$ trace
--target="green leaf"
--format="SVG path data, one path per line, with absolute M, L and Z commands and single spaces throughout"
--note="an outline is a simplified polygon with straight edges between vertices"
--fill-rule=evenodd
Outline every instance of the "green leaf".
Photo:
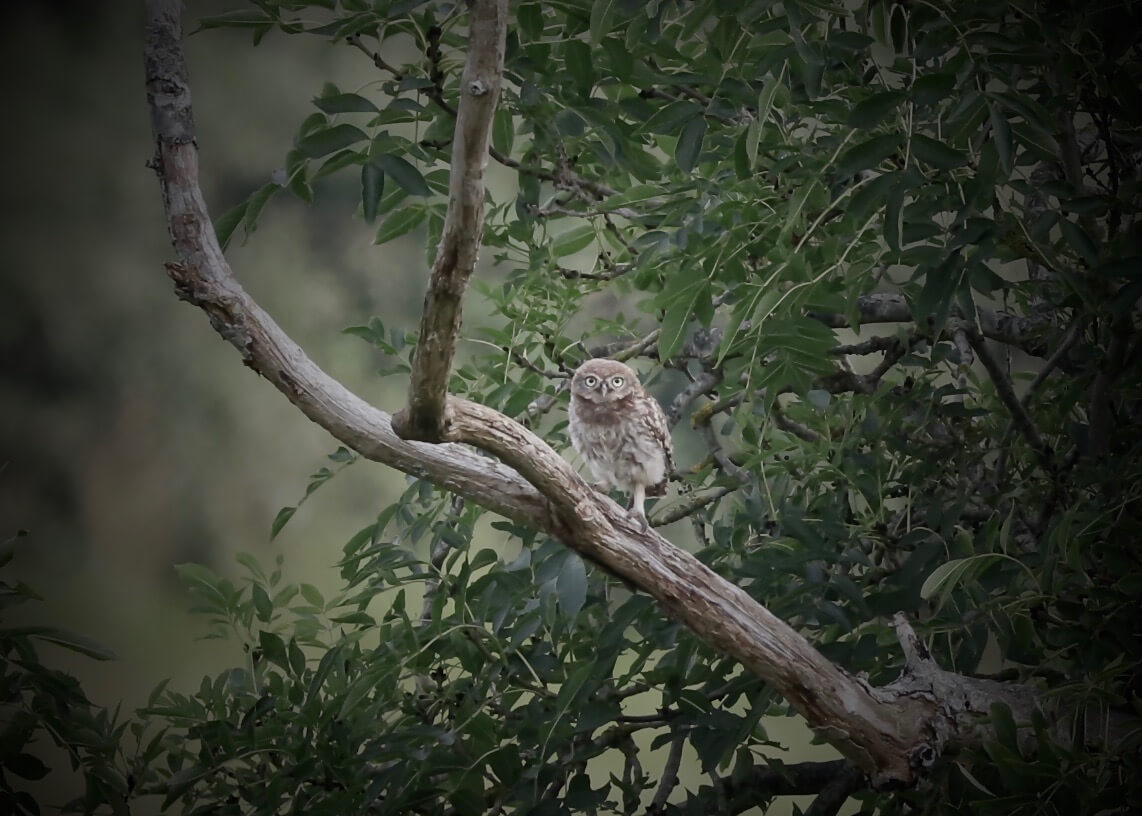
M 681 100 L 669 104 L 660 109 L 647 119 L 642 128 L 647 132 L 656 134 L 673 135 L 688 122 L 702 116 L 703 109 L 695 103 L 685 100 Z
M 610 32 L 616 4 L 615 0 L 594 0 L 591 10 L 589 27 L 592 47 L 598 47 L 603 38 Z
M 551 249 L 553 257 L 558 258 L 574 254 L 585 248 L 595 240 L 596 236 L 595 227 L 591 224 L 582 224 L 564 232 L 555 238 Z
M 497 151 L 506 156 L 511 154 L 514 142 L 514 120 L 511 110 L 501 106 L 497 109 L 493 118 L 492 135 L 492 144 Z
M 931 72 L 919 76 L 913 84 L 910 91 L 914 101 L 919 105 L 931 105 L 951 95 L 957 84 L 956 74 L 950 72 Z
M 588 44 L 577 39 L 572 39 L 564 43 L 562 50 L 564 58 L 564 63 L 568 74 L 575 82 L 581 94 L 587 96 L 595 82 L 595 67 L 592 52 Z
M 367 134 L 359 128 L 351 124 L 341 123 L 309 133 L 298 140 L 297 149 L 304 155 L 310 158 L 321 157 L 368 139 Z
M 876 167 L 884 160 L 895 154 L 899 150 L 902 140 L 901 135 L 892 133 L 876 136 L 852 146 L 839 157 L 834 167 L 835 171 L 839 176 L 846 177 L 854 175 L 860 171 Z
M 914 156 L 921 161 L 939 169 L 953 169 L 968 164 L 968 155 L 937 140 L 922 134 L 913 134 L 911 141 L 911 149 Z
M 585 603 L 587 588 L 587 577 L 585 567 L 581 558 L 575 552 L 568 552 L 561 569 L 556 579 L 556 594 L 560 606 L 569 617 L 574 617 Z
M 359 94 L 353 93 L 339 93 L 334 95 L 318 97 L 313 100 L 314 105 L 326 114 L 348 113 L 353 112 L 379 113 L 377 106 L 372 102 Z
M 256 614 L 259 620 L 266 623 L 270 622 L 273 612 L 273 605 L 265 589 L 259 584 L 253 584 L 251 590 L 253 600 Z
M 1079 225 L 1067 219 L 1060 219 L 1059 223 L 1062 232 L 1068 243 L 1088 267 L 1093 269 L 1099 265 L 1099 252 L 1097 247 L 1091 239 Z
M 469 564 L 472 571 L 477 570 L 485 566 L 496 563 L 499 559 L 498 553 L 494 550 L 490 548 L 482 548 L 471 558 Z
M 414 166 L 402 157 L 389 153 L 381 153 L 370 158 L 370 162 L 374 163 L 389 176 L 410 195 L 423 196 L 431 196 L 431 191 L 421 172 Z
M 891 90 L 876 94 L 861 101 L 852 110 L 848 119 L 849 126 L 860 129 L 870 129 L 878 125 L 895 113 L 899 106 L 907 97 L 903 91 Z
M 750 124 L 746 144 L 746 149 L 750 167 L 755 166 L 760 138 L 765 125 L 770 118 L 776 94 L 782 83 L 785 67 L 783 63 L 780 74 L 776 76 L 770 75 L 766 80 L 759 95 L 757 116 Z
M 242 222 L 249 202 L 245 200 L 232 208 L 215 220 L 214 228 L 220 247 L 225 251 L 235 230 Z
M 270 198 L 283 188 L 275 182 L 270 182 L 263 185 L 250 196 L 247 203 L 247 207 L 242 219 L 243 227 L 247 235 L 253 233 L 256 229 L 258 216 Z
M 426 215 L 425 210 L 418 206 L 407 206 L 384 218 L 373 242 L 377 245 L 383 244 L 409 232 L 423 221 Z
M 991 137 L 996 147 L 1001 167 L 1008 175 L 1013 169 L 1013 149 L 1011 128 L 1007 118 L 996 105 L 989 105 L 988 108 L 991 127 Z
M 681 349 L 686 333 L 687 324 L 692 314 L 694 298 L 676 302 L 667 309 L 662 324 L 658 342 L 659 359 L 668 360 Z
M 1002 745 L 1018 752 L 1018 743 L 1017 728 L 1010 708 L 1004 703 L 1000 701 L 992 702 L 990 709 L 991 723 L 995 731 L 997 741 Z
M 684 127 L 676 145 L 675 154 L 676 163 L 683 172 L 690 173 L 696 164 L 700 153 L 707 129 L 707 125 L 704 118 L 699 117 L 688 122 Z
M 0 629 L 0 639 L 19 637 L 27 637 L 41 640 L 100 661 L 115 660 L 118 655 L 85 636 L 60 628 L 48 626 L 19 626 L 17 627 L 7 627 Z
M 301 583 L 298 588 L 302 597 L 311 605 L 318 608 L 324 608 L 324 599 L 322 594 L 316 586 L 308 583 Z
M 905 190 L 904 186 L 898 183 L 891 187 L 886 204 L 884 220 L 884 237 L 889 248 L 896 252 L 900 252 Z
M 362 203 L 363 216 L 367 223 L 372 223 L 376 220 L 378 204 L 384 191 L 384 174 L 380 167 L 371 162 L 366 162 L 362 167 L 361 175 Z
M 291 638 L 288 647 L 288 656 L 289 666 L 294 676 L 300 677 L 304 673 L 306 666 L 306 661 L 304 653 L 298 645 L 295 638 Z
M 273 540 L 293 516 L 297 509 L 295 506 L 288 506 L 280 509 L 272 522 L 270 539 Z
M 939 598 L 936 605 L 937 610 L 941 608 L 955 588 L 976 578 L 995 562 L 1009 557 L 1001 553 L 981 553 L 969 557 L 954 559 L 940 565 L 927 576 L 920 589 L 921 599 L 930 600 L 938 594 Z
M 262 629 L 259 633 L 259 644 L 265 659 L 288 671 L 289 668 L 285 645 L 281 637 L 274 633 Z
M 928 270 L 924 277 L 924 283 L 920 293 L 915 299 L 912 305 L 913 319 L 922 320 L 930 316 L 935 330 L 941 330 L 950 312 L 954 297 L 964 282 L 964 267 L 963 260 L 959 253 L 954 253 L 946 258 L 938 267 Z
M 49 773 L 49 768 L 36 756 L 26 753 L 18 753 L 5 758 L 3 764 L 4 769 L 21 778 L 29 780 L 40 780 Z

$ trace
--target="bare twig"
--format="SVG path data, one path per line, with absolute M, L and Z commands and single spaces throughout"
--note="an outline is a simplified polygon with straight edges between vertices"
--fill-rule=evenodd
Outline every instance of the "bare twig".
M 805 816 L 835 816 L 853 792 L 861 789 L 865 784 L 865 774 L 858 768 L 850 764 L 838 771 L 831 781 L 824 786 L 811 805 L 805 812 Z
M 722 375 L 719 370 L 701 371 L 689 385 L 673 398 L 666 411 L 668 425 L 673 428 L 677 424 L 685 410 L 699 397 L 707 394 L 722 382 Z
M 771 412 L 777 426 L 782 430 L 795 435 L 805 441 L 812 443 L 820 442 L 823 438 L 819 433 L 800 422 L 789 417 L 781 408 L 776 399 L 771 406 Z
M 1035 393 L 1066 357 L 1079 336 L 1084 324 L 1084 320 L 1076 319 L 1070 326 L 1056 349 L 1045 362 L 1029 385 L 1020 402 L 1027 409 Z M 1009 455 L 1008 444 L 1015 429 L 1014 418 L 1004 434 L 999 446 L 999 453 L 996 461 L 995 474 L 996 484 L 1005 484 Z
M 356 48 L 369 57 L 376 67 L 389 73 L 398 81 L 403 79 L 403 74 L 397 69 L 385 61 L 381 56 L 379 52 L 372 51 L 366 47 L 358 34 L 353 34 L 345 38 L 346 43 L 352 47 Z
M 631 264 L 612 264 L 606 267 L 607 271 L 602 273 L 588 272 L 582 272 L 564 267 L 556 267 L 557 271 L 566 279 L 577 279 L 601 281 L 610 281 L 625 274 L 635 267 Z
M 976 332 L 970 330 L 967 335 L 973 349 L 995 385 L 997 394 L 1011 413 L 1013 422 L 1039 456 L 1044 466 L 1050 469 L 1052 462 L 1052 452 L 1040 434 L 1025 405 L 1017 398 L 1010 380 L 998 362 L 987 347 L 986 342 L 982 336 Z
M 830 349 L 828 353 L 835 356 L 851 355 L 861 356 L 894 348 L 899 344 L 899 339 L 893 335 L 887 336 L 875 336 L 859 343 L 838 345 Z
M 706 493 L 692 495 L 685 501 L 680 504 L 673 506 L 666 511 L 654 515 L 650 522 L 651 526 L 657 527 L 670 524 L 692 515 L 698 510 L 711 504 L 736 490 L 738 486 L 720 486 Z
M 686 735 L 685 731 L 677 728 L 671 740 L 669 753 L 661 773 L 659 782 L 647 811 L 648 814 L 657 814 L 663 812 L 669 798 L 670 794 L 678 783 L 678 773 L 681 763 Z
M 452 148 L 451 175 L 448 209 L 422 313 L 418 340 L 412 363 L 408 407 L 394 418 L 394 427 L 403 438 L 433 442 L 440 441 L 444 433 L 444 408 L 456 339 L 461 324 L 462 298 L 477 259 L 484 216 L 484 174 L 492 121 L 502 80 L 507 22 L 507 0 L 473 0 L 470 13 L 470 44 L 462 81 L 462 91 Z
M 737 814 L 763 805 L 777 796 L 818 794 L 853 766 L 848 760 L 840 759 L 822 762 L 805 762 L 782 766 L 778 769 L 756 765 L 744 780 L 727 779 L 722 782 L 728 802 L 727 813 Z

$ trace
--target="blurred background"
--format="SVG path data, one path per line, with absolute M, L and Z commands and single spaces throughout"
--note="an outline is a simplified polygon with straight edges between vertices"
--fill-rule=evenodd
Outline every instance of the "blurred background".
M 236 644 L 194 640 L 201 633 L 172 565 L 195 560 L 225 574 L 238 574 L 234 553 L 250 552 L 266 565 L 283 553 L 287 578 L 333 590 L 341 545 L 405 487 L 402 474 L 365 462 L 352 465 L 312 496 L 271 544 L 268 530 L 277 510 L 300 500 L 309 476 L 338 445 L 240 362 L 234 350 L 213 332 L 201 311 L 177 300 L 162 264 L 172 258 L 156 175 L 144 165 L 153 154 L 142 67 L 142 3 L 15 2 L 0 35 L 0 82 L 6 111 L 0 133 L 7 169 L 0 191 L 4 254 L 0 285 L 0 541 L 27 530 L 5 575 L 27 581 L 47 599 L 14 611 L 24 619 L 78 630 L 119 654 L 120 660 L 97 664 L 62 651 L 44 654 L 50 664 L 78 673 L 94 702 L 130 711 L 166 676 L 185 688 L 241 658 Z M 284 193 L 270 202 L 252 239 L 236 234 L 228 253 L 238 279 L 321 366 L 366 398 L 392 411 L 402 404 L 402 384 L 381 381 L 372 347 L 340 330 L 376 315 L 394 327 L 416 327 L 426 274 L 422 235 L 375 248 L 374 229 L 354 215 L 359 194 L 352 172 L 320 182 L 312 207 Z M 327 80 L 353 90 L 379 78 L 360 51 L 273 33 L 254 49 L 247 34 L 214 30 L 190 36 L 188 50 L 205 194 L 214 217 L 247 197 L 282 164 L 298 126 Z M 236 4 L 194 2 L 186 13 L 189 21 Z

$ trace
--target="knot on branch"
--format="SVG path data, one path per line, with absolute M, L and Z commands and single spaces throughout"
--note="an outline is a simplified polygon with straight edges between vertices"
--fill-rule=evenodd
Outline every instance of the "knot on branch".
M 477 97 L 486 95 L 490 89 L 489 85 L 483 80 L 479 78 L 469 81 L 468 88 L 468 93 L 472 96 L 476 96 Z

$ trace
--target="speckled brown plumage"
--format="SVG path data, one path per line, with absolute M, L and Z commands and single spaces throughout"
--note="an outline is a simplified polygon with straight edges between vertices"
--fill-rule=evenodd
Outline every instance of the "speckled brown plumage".
M 602 489 L 618 489 L 631 494 L 631 509 L 645 522 L 645 495 L 663 495 L 673 464 L 673 446 L 665 415 L 657 400 L 643 389 L 635 372 L 623 363 L 607 359 L 593 359 L 582 364 L 573 375 L 569 413 L 572 444 L 585 461 Z

